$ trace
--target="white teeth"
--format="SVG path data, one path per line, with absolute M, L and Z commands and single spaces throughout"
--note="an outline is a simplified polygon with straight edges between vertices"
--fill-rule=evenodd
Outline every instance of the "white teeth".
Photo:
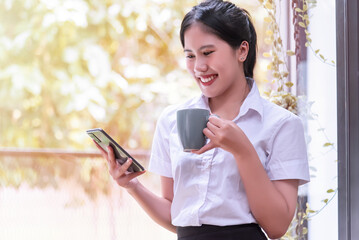
M 215 75 L 210 76 L 212 77 L 206 78 L 200 78 L 201 82 L 202 82 L 206 83 L 214 79 L 215 77 Z

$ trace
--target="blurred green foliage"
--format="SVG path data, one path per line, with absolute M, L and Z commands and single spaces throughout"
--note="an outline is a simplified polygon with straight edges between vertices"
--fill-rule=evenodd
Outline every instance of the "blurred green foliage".
M 55 148 L 79 150 L 87 150 L 95 148 L 85 132 L 87 128 L 102 127 L 127 149 L 149 149 L 158 115 L 166 105 L 179 102 L 200 92 L 194 82 L 185 70 L 183 54 L 178 35 L 181 21 L 185 13 L 199 1 L 189 0 L 174 1 L 168 0 L 30 0 L 2 0 L 0 6 L 0 147 L 35 148 Z M 13 158 L 0 156 L 0 185 L 19 187 L 24 181 L 33 186 L 45 187 L 50 185 L 56 187 L 61 179 L 75 178 L 78 184 L 90 192 L 99 187 L 103 192 L 107 191 L 106 182 L 109 176 L 102 162 L 85 159 L 75 159 Z M 259 3 L 246 1 L 241 6 L 250 10 L 255 21 L 260 41 L 263 30 L 261 13 L 258 9 Z M 262 77 L 257 72 L 257 80 Z
M 87 128 L 101 127 L 116 137 L 120 144 L 130 148 L 149 149 L 156 118 L 164 104 L 169 104 L 165 92 L 174 87 L 179 78 L 185 78 L 185 70 L 179 66 L 177 55 L 182 56 L 178 39 L 178 31 L 180 19 L 183 14 L 185 1 L 112 1 L 90 0 L 67 1 L 8 0 L 0 2 L 0 109 L 1 113 L 0 126 L 1 135 L 0 147 L 88 149 L 94 147 L 85 132 Z M 58 179 L 65 179 L 71 176 L 79 180 L 83 187 L 90 183 L 91 177 L 86 177 L 95 174 L 98 164 L 86 164 L 86 160 L 80 159 L 65 160 L 60 158 L 52 159 L 17 158 L 2 157 L 0 163 L 0 185 L 20 186 L 25 180 L 29 185 L 44 187 L 50 185 L 56 187 Z

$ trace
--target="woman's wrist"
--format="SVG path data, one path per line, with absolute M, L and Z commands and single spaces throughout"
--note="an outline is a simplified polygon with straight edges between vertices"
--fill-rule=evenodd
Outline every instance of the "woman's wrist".
M 138 179 L 134 178 L 136 179 L 131 180 L 127 186 L 125 188 L 129 194 L 130 192 L 131 196 L 133 194 L 136 192 L 140 184 L 141 184 Z
M 237 159 L 237 161 L 243 161 L 258 157 L 257 153 L 254 147 L 252 145 L 242 149 L 237 149 L 234 151 L 232 153 L 235 159 Z

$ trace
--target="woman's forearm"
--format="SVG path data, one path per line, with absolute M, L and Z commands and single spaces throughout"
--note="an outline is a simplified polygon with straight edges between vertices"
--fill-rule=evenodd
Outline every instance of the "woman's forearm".
M 265 230 L 269 237 L 274 238 L 278 238 L 285 234 L 293 217 L 296 206 L 297 190 L 298 181 L 294 180 L 287 180 L 281 183 L 275 183 L 270 180 L 262 165 L 258 156 L 253 148 L 254 152 L 250 153 L 245 156 L 237 156 L 236 158 L 241 178 L 245 188 L 251 211 L 259 224 Z
M 162 197 L 156 195 L 150 191 L 139 182 L 138 182 L 135 187 L 131 188 L 127 190 L 129 193 L 139 204 L 152 219 L 160 225 L 170 231 L 176 233 L 176 227 L 171 224 L 171 201 Z

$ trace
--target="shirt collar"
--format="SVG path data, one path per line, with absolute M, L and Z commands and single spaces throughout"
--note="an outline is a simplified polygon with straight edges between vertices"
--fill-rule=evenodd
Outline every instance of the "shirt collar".
M 258 113 L 261 118 L 263 117 L 263 103 L 257 86 L 255 82 L 252 78 L 247 78 L 247 82 L 251 89 L 245 100 L 243 102 L 238 115 L 236 118 L 236 120 L 243 116 L 249 112 L 249 110 L 253 110 Z
M 262 118 L 263 114 L 263 106 L 262 99 L 260 95 L 259 91 L 255 82 L 252 78 L 246 78 L 249 86 L 251 88 L 249 93 L 246 98 L 243 102 L 239 113 L 235 119 L 232 121 L 236 121 L 241 117 L 245 115 L 250 111 L 248 110 L 253 110 L 258 113 L 261 118 Z M 198 107 L 203 108 L 210 110 L 208 98 L 202 94 L 198 99 L 197 98 L 196 104 Z

